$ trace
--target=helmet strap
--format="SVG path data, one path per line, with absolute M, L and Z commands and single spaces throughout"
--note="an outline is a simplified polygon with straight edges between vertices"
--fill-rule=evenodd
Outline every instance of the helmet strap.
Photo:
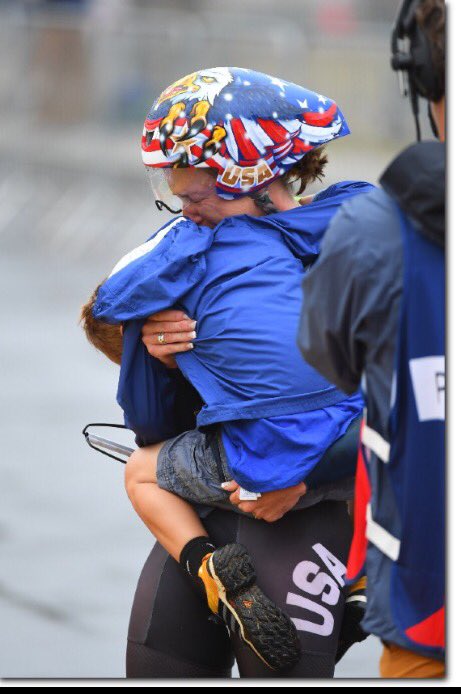
M 155 204 L 157 208 L 161 213 L 165 207 L 170 213 L 175 215 L 183 213 L 182 212 L 182 210 L 175 210 L 170 207 L 163 201 L 159 199 L 155 199 Z
M 255 203 L 258 209 L 262 211 L 264 215 L 272 214 L 279 211 L 271 199 L 267 187 L 266 189 L 254 191 L 248 195 Z

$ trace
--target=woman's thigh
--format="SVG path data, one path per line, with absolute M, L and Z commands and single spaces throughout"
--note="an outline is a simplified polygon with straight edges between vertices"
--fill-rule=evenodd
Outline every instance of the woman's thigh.
M 213 620 L 202 596 L 196 593 L 194 588 L 177 563 L 157 543 L 146 561 L 139 579 L 132 610 L 128 634 L 126 669 L 128 678 L 156 678 L 229 677 L 234 660 L 230 641 L 225 627 Z
M 255 565 L 258 585 L 294 621 L 301 644 L 302 655 L 298 665 L 281 677 L 304 678 L 333 677 L 338 640 L 343 614 L 345 597 L 344 580 L 345 566 L 351 539 L 351 525 L 345 502 L 327 501 L 306 509 L 289 513 L 279 521 L 269 524 L 244 517 L 239 518 L 238 541 L 247 547 Z M 278 675 L 265 668 L 252 652 L 240 643 L 234 642 L 234 649 L 241 677 L 273 677 Z
M 281 676 L 297 678 L 332 677 L 344 602 L 342 579 L 351 537 L 351 527 L 345 502 L 322 502 L 311 508 L 290 513 L 278 522 L 270 524 L 227 511 L 214 510 L 204 522 L 210 535 L 217 546 L 237 541 L 245 545 L 253 558 L 260 587 L 294 620 L 301 641 L 302 657 L 296 668 Z M 276 673 L 270 670 L 238 639 L 229 640 L 225 627 L 212 619 L 204 600 L 194 589 L 180 567 L 156 544 L 143 569 L 134 600 L 128 638 L 127 676 L 148 678 L 175 677 L 181 678 L 202 677 L 229 677 L 235 652 L 241 677 L 276 677 Z

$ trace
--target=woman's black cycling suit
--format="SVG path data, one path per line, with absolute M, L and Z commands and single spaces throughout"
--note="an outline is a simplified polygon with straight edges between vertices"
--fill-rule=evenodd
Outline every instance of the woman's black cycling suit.
M 292 671 L 278 675 L 271 671 L 235 636 L 230 638 L 225 627 L 212 616 L 202 596 L 198 594 L 180 567 L 159 544 L 155 545 L 142 571 L 136 591 L 129 628 L 127 654 L 127 678 L 228 678 L 236 658 L 241 677 L 333 677 L 338 637 L 344 606 L 344 590 L 341 579 L 351 539 L 351 526 L 345 501 L 324 501 L 304 510 L 292 511 L 275 523 L 267 523 L 229 511 L 215 510 L 203 521 L 216 546 L 238 541 L 247 547 L 254 561 L 260 587 L 269 596 L 295 621 L 302 647 L 302 658 Z

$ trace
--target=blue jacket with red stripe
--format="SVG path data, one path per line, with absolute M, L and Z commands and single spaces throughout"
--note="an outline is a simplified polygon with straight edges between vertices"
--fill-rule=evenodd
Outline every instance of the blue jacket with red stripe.
M 445 479 L 444 416 L 445 362 L 444 197 L 445 150 L 442 143 L 423 142 L 406 149 L 390 166 L 381 179 L 383 188 L 345 205 L 324 237 L 321 258 L 305 281 L 305 301 L 299 341 L 307 359 L 327 377 L 348 392 L 354 391 L 361 378 L 366 398 L 367 415 L 362 437 L 363 448 L 356 479 L 356 528 L 348 568 L 350 581 L 365 571 L 368 577 L 368 602 L 362 628 L 386 641 L 430 657 L 444 658 L 445 546 Z M 339 284 L 344 292 L 339 308 L 328 301 L 328 292 L 337 292 Z

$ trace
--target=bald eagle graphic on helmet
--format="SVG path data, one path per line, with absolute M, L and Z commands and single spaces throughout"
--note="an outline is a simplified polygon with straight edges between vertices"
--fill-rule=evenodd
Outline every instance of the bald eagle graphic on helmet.
M 350 132 L 343 115 L 333 100 L 290 82 L 244 68 L 217 67 L 194 72 L 175 82 L 164 90 L 155 102 L 145 121 L 142 142 L 143 163 L 148 167 L 210 167 L 217 171 L 216 188 L 218 194 L 226 198 L 234 198 L 258 190 L 285 173 L 311 150 Z
M 228 68 L 213 68 L 192 73 L 175 82 L 164 90 L 157 101 L 156 108 L 163 102 L 168 101 L 173 105 L 178 103 L 185 99 L 193 102 L 194 100 L 208 102 L 209 105 L 213 105 L 215 98 L 222 90 L 226 86 L 232 82 L 233 78 Z
M 165 89 L 157 100 L 154 110 L 158 110 L 161 104 L 167 102 L 170 107 L 168 113 L 162 120 L 159 127 L 159 139 L 163 153 L 167 155 L 167 138 L 172 134 L 176 122 L 181 115 L 190 109 L 190 117 L 188 125 L 183 133 L 176 141 L 186 141 L 194 137 L 207 126 L 207 115 L 217 96 L 233 79 L 231 74 L 227 68 L 213 68 L 192 73 L 177 81 Z M 185 153 L 184 149 L 181 154 L 185 166 Z M 208 147 L 212 146 L 210 141 Z

